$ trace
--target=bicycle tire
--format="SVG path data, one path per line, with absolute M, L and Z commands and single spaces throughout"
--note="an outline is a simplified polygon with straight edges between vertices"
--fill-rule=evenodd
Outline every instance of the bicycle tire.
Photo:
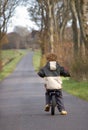
M 51 108 L 51 115 L 55 115 L 55 108 L 56 104 L 55 95 L 52 95 L 52 99 Z

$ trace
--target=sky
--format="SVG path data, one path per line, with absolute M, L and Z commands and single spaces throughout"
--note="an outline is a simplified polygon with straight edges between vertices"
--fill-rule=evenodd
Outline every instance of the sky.
M 7 30 L 7 32 L 12 32 L 13 31 L 15 26 L 18 26 L 27 27 L 30 31 L 32 28 L 37 29 L 39 28 L 33 23 L 35 22 L 31 21 L 29 15 L 27 11 L 27 7 L 23 6 L 20 6 L 16 8 L 14 15 L 10 20 Z

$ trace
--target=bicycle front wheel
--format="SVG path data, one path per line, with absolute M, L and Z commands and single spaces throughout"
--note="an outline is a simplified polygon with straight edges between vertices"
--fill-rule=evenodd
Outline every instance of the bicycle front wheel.
M 51 110 L 51 115 L 55 115 L 55 110 L 56 102 L 55 95 L 52 96 L 52 97 Z

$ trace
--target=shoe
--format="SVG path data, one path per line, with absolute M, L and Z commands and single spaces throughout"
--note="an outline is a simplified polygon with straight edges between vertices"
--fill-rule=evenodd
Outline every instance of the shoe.
M 67 111 L 63 110 L 59 113 L 62 115 L 67 115 Z
M 48 103 L 45 107 L 45 111 L 48 112 L 50 109 L 50 105 Z

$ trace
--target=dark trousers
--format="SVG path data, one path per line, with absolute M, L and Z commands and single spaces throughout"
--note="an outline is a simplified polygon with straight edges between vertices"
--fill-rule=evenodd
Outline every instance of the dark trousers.
M 61 89 L 59 90 L 57 90 L 55 96 L 56 94 L 55 98 L 56 96 L 57 109 L 58 107 L 59 112 L 62 112 L 60 111 L 65 110 L 63 98 L 62 91 Z M 46 104 L 50 104 L 51 98 L 49 94 L 49 93 L 48 89 L 45 94 L 46 102 Z

